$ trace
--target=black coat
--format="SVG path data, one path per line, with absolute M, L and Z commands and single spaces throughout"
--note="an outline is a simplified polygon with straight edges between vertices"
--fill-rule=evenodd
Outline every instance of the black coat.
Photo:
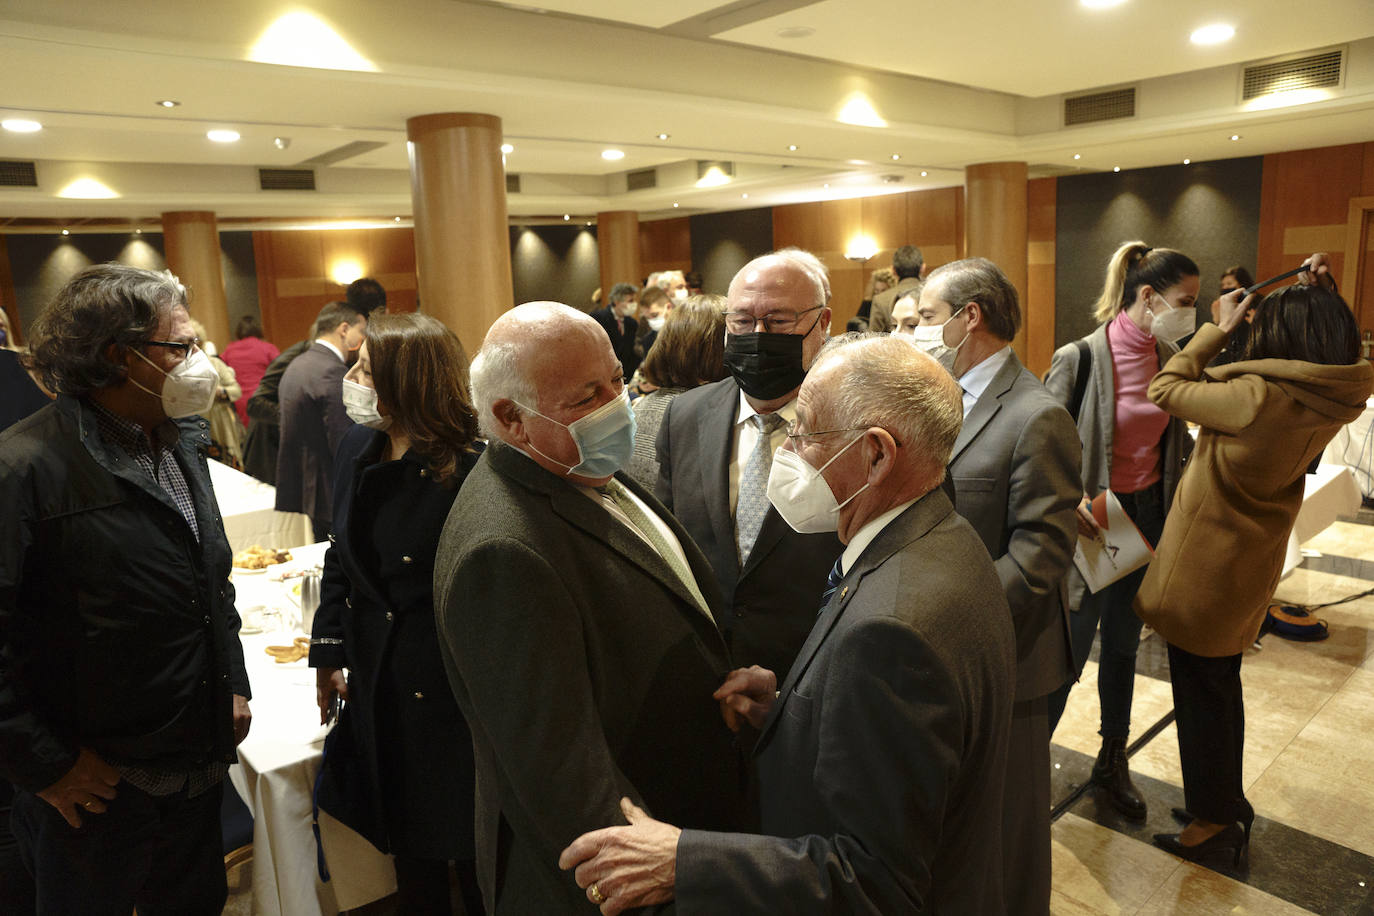
M 342 399 L 342 381 L 348 369 L 338 354 L 317 340 L 289 365 L 282 378 L 279 393 L 281 436 L 277 462 L 276 509 L 289 512 L 302 512 L 318 525 L 332 522 L 332 500 L 334 481 L 334 456 L 345 434 L 355 425 L 347 415 Z
M 379 463 L 388 439 L 384 433 L 356 425 L 344 438 L 336 457 L 333 543 L 326 554 L 320 605 L 313 622 L 310 666 L 348 668 L 349 699 L 325 763 L 335 775 L 351 772 L 358 778 L 329 779 L 322 784 L 320 806 L 353 827 L 382 851 L 434 859 L 472 859 L 474 770 L 471 735 L 449 688 L 436 636 L 432 595 L 434 557 L 441 530 L 463 478 L 477 460 L 477 454 L 465 456 L 457 480 L 448 485 L 437 483 L 426 463 L 411 451 L 398 461 Z
M 622 334 L 611 305 L 590 313 L 591 317 L 599 323 L 606 332 L 616 355 L 621 363 L 625 378 L 630 378 L 638 368 L 641 358 L 635 347 L 638 330 L 638 323 L 635 318 L 627 317 L 623 319 L 624 329 Z
M 0 432 L 48 404 L 50 400 L 23 368 L 18 353 L 0 347 Z
M 199 542 L 170 497 L 120 452 L 105 446 L 90 407 L 70 396 L 63 396 L 0 435 L 0 634 L 0 774 L 29 792 L 47 787 L 71 769 L 82 745 L 113 761 L 185 770 L 215 760 L 235 762 L 231 695 L 250 696 L 229 572 L 232 559 L 207 468 L 208 423 L 199 417 L 173 421 L 180 436 L 174 448 L 196 508 Z

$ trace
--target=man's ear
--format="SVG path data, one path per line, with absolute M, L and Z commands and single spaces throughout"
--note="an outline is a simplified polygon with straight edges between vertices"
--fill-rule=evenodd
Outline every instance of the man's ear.
M 123 377 L 127 378 L 129 373 L 128 360 L 131 348 L 123 344 L 112 342 L 104 349 L 104 356 L 111 364 L 121 369 Z
M 499 428 L 510 439 L 514 441 L 522 440 L 524 436 L 523 427 L 523 416 L 518 405 L 512 399 L 499 399 L 492 404 L 491 410 Z
M 971 301 L 965 304 L 964 311 L 966 318 L 966 326 L 970 332 L 985 325 L 985 318 L 982 314 L 981 307 L 977 302 Z
M 864 433 L 866 454 L 868 463 L 867 483 L 871 486 L 880 485 L 889 475 L 895 466 L 898 448 L 894 437 L 884 428 L 872 427 Z

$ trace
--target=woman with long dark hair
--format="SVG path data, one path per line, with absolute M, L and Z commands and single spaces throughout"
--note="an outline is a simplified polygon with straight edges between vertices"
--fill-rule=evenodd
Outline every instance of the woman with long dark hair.
M 1093 538 L 1099 531 L 1086 502 L 1109 488 L 1150 543 L 1158 542 L 1189 443 L 1185 422 L 1171 418 L 1145 396 L 1149 381 L 1177 350 L 1176 341 L 1194 331 L 1194 305 L 1200 289 L 1199 267 L 1183 253 L 1135 241 L 1123 244 L 1112 256 L 1094 313 L 1100 327 L 1083 339 L 1056 350 L 1045 385 L 1074 415 L 1083 446 L 1082 478 L 1086 501 L 1078 509 L 1080 534 Z M 1075 677 L 1082 673 L 1100 623 L 1101 639 L 1098 674 L 1102 744 L 1090 777 L 1120 813 L 1135 819 L 1144 819 L 1147 805 L 1131 781 L 1126 754 L 1133 696 L 1135 664 L 1142 624 L 1131 605 L 1144 574 L 1142 568 L 1091 594 L 1076 571 L 1070 570 L 1071 630 Z M 1050 726 L 1053 733 L 1073 682 L 1050 696 Z
M 1329 281 L 1324 255 L 1314 255 L 1304 284 L 1275 291 L 1257 305 L 1243 360 L 1205 370 L 1256 301 L 1236 291 L 1222 297 L 1219 324 L 1206 323 L 1183 351 L 1171 359 L 1149 386 L 1149 398 L 1170 414 L 1201 425 L 1197 446 L 1179 486 L 1173 509 L 1136 600 L 1137 613 L 1167 641 L 1186 807 L 1174 812 L 1186 825 L 1180 833 L 1155 835 L 1156 844 L 1189 860 L 1224 852 L 1238 865 L 1247 850 L 1254 810 L 1244 796 L 1242 777 L 1244 718 L 1240 672 L 1242 654 L 1255 640 L 1281 573 L 1288 539 L 1303 498 L 1305 471 L 1343 425 L 1359 417 L 1374 386 L 1374 368 L 1360 357 L 1359 329 L 1349 307 L 1333 290 L 1314 284 Z
M 477 423 L 468 392 L 468 366 L 456 337 L 443 324 L 423 314 L 381 314 L 369 322 L 358 360 L 343 381 L 345 406 L 356 425 L 343 439 L 335 459 L 334 542 L 326 554 L 320 605 L 313 623 L 309 664 L 317 669 L 317 699 L 324 722 L 340 699 L 348 701 L 327 751 L 319 795 L 319 805 L 395 858 L 401 913 L 450 913 L 449 862 L 456 864 L 459 887 L 468 915 L 483 912 L 473 861 L 474 764 L 470 732 L 450 691 L 435 630 L 432 585 L 434 559 L 439 537 L 458 488 L 478 458 Z

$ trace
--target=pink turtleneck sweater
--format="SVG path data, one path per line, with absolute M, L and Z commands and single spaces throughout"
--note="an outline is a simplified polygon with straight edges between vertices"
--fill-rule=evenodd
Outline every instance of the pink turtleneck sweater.
M 1169 416 L 1146 397 L 1147 385 L 1160 368 L 1154 336 L 1142 331 L 1123 311 L 1106 327 L 1112 357 L 1115 394 L 1114 417 L 1115 426 L 1112 444 L 1110 487 L 1116 493 L 1131 493 L 1147 488 L 1161 478 L 1161 440 L 1169 421 Z

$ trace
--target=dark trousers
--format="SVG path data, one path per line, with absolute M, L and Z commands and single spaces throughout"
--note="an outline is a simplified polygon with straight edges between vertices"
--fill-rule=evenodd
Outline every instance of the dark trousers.
M 1240 675 L 1241 655 L 1210 658 L 1194 655 L 1170 643 L 1168 653 L 1186 807 L 1194 817 L 1213 823 L 1227 824 L 1252 816 L 1253 810 L 1244 796 L 1242 777 L 1244 733 L 1244 709 Z
M 34 882 L 26 867 L 10 827 L 11 804 L 16 790 L 9 782 L 0 780 L 0 914 L 7 916 L 32 916 L 36 910 Z
M 448 861 L 396 855 L 394 861 L 397 883 L 397 908 L 399 912 L 416 916 L 449 916 L 453 911 L 450 900 L 451 894 Z M 484 910 L 480 888 L 477 883 L 475 864 L 472 860 L 457 860 L 455 866 L 459 895 L 463 903 L 463 912 L 468 916 L 483 916 Z
M 1100 735 L 1124 738 L 1129 735 L 1136 659 L 1143 621 L 1133 611 L 1132 604 L 1146 572 L 1146 565 L 1095 593 L 1085 593 L 1079 609 L 1071 614 L 1070 627 L 1076 681 L 1084 668 L 1100 623 L 1101 639 L 1099 655 L 1098 686 L 1101 711 Z M 1157 544 L 1163 529 L 1165 511 L 1162 481 L 1136 493 L 1116 494 L 1123 508 L 1151 544 Z M 1061 717 L 1073 680 L 1050 696 L 1049 709 L 1051 735 Z
M 129 916 L 136 906 L 140 916 L 216 916 L 222 912 L 227 895 L 220 831 L 220 791 L 208 791 L 189 799 L 184 791 L 165 797 L 153 797 L 123 781 L 104 814 L 81 813 L 82 827 L 74 830 L 53 807 L 32 793 L 17 790 L 13 805 L 12 826 L 24 863 L 36 880 L 39 916 Z
M 1051 883 L 1050 760 L 1047 697 L 1014 702 L 1005 778 L 1002 821 L 1003 879 L 1007 913 L 1022 916 L 1044 916 L 1050 912 Z

